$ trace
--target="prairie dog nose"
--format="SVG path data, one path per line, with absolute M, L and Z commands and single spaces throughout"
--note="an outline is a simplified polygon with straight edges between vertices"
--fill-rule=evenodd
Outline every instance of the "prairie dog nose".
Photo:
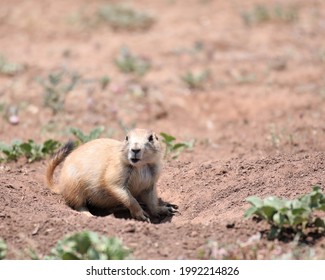
M 131 150 L 135 155 L 139 153 L 141 149 L 131 149 Z

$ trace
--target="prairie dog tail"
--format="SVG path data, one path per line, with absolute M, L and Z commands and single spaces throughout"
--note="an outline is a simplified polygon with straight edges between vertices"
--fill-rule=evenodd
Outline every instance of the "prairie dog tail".
M 46 184 L 51 190 L 51 191 L 55 193 L 59 193 L 59 190 L 55 188 L 53 181 L 53 176 L 55 168 L 62 162 L 63 162 L 66 157 L 72 152 L 75 147 L 75 146 L 74 142 L 70 140 L 55 153 L 49 161 L 47 167 L 46 172 L 46 176 L 45 180 Z

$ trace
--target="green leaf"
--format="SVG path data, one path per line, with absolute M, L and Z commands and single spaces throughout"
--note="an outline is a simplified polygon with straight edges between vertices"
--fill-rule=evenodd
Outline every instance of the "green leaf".
M 263 206 L 263 200 L 255 196 L 251 196 L 247 198 L 246 197 L 246 201 L 250 203 L 252 205 L 258 208 L 262 206 Z
M 313 188 L 313 192 L 322 192 L 321 189 L 321 187 L 317 185 L 314 185 Z
M 296 216 L 297 215 L 309 215 L 310 211 L 310 209 L 308 208 L 294 208 L 290 211 L 292 211 L 292 214 Z
M 283 200 L 279 199 L 278 197 L 272 196 L 267 198 L 264 201 L 264 205 L 273 207 L 274 208 L 278 210 L 279 210 L 285 207 L 285 202 L 284 204 Z
M 87 259 L 91 260 L 95 260 L 106 259 L 102 256 L 103 255 L 99 253 L 98 250 L 97 250 L 94 248 L 89 248 L 88 252 L 87 253 Z
M 77 128 L 70 128 L 70 132 L 82 143 L 85 143 L 95 139 L 99 138 L 105 129 L 103 126 L 99 126 L 90 131 L 91 132 L 87 135 Z
M 249 208 L 248 208 L 244 214 L 244 217 L 247 218 L 255 214 L 257 210 L 258 209 L 254 206 L 253 206 Z
M 277 211 L 274 207 L 270 206 L 262 206 L 261 208 L 260 206 L 259 213 L 261 213 L 267 220 L 271 221 L 273 217 L 273 216 Z
M 299 225 L 301 225 L 305 222 L 307 222 L 307 219 L 305 217 L 299 216 L 295 216 L 293 220 L 291 225 L 295 227 Z
M 81 258 L 79 258 L 74 254 L 70 252 L 64 252 L 61 257 L 62 260 L 78 260 Z
M 269 240 L 273 240 L 277 238 L 281 232 L 281 229 L 279 227 L 273 226 L 272 226 L 269 233 L 268 234 L 268 238 Z
M 59 148 L 61 144 L 57 141 L 50 139 L 46 141 L 43 144 L 42 150 L 41 148 L 42 153 L 48 154 L 52 154 L 57 148 Z
M 0 151 L 6 151 L 10 150 L 9 146 L 7 144 L 0 142 Z
M 33 249 L 29 248 L 28 252 L 29 256 L 32 260 L 39 260 L 40 258 L 37 253 Z
M 163 132 L 160 133 L 160 135 L 165 139 L 163 139 L 164 141 L 169 143 L 174 141 L 175 139 L 176 141 L 176 138 Z
M 7 252 L 7 245 L 5 241 L 1 238 L 0 239 L 0 260 L 5 259 Z
M 91 242 L 89 235 L 88 236 L 86 232 L 84 232 L 77 236 L 75 237 L 76 241 L 76 248 L 79 253 L 84 254 L 87 252 L 92 243 Z
M 102 126 L 100 126 L 95 128 L 90 132 L 89 136 L 89 140 L 91 140 L 99 138 L 100 135 L 104 132 L 105 128 Z
M 193 149 L 194 144 L 195 142 L 194 140 L 187 142 L 172 143 L 176 140 L 176 138 L 163 132 L 159 133 L 162 137 L 162 141 L 165 145 L 165 149 L 164 158 L 169 158 L 176 159 L 180 154 L 182 152 L 186 149 Z
M 317 217 L 314 222 L 315 227 L 322 228 L 324 228 L 325 230 L 325 221 L 322 219 L 318 217 Z
M 32 147 L 30 143 L 24 143 L 20 145 L 20 147 L 24 154 L 25 153 L 31 153 L 32 149 Z
M 175 150 L 186 147 L 186 144 L 184 143 L 178 143 L 173 146 L 173 150 Z
M 282 214 L 278 212 L 274 214 L 273 218 L 273 222 L 279 227 L 281 227 L 285 222 L 285 216 Z

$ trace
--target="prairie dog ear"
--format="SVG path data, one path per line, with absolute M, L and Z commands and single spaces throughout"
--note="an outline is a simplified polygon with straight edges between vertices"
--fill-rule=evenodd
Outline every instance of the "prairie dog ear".
M 155 132 L 152 133 L 154 137 L 158 142 L 159 139 L 156 133 Z

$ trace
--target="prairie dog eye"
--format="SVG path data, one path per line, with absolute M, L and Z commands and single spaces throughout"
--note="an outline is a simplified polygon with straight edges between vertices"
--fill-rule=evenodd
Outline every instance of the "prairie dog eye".
M 153 135 L 150 135 L 148 138 L 149 143 L 150 142 L 153 142 L 154 140 Z
M 128 141 L 128 136 L 126 136 L 125 139 L 125 141 Z

